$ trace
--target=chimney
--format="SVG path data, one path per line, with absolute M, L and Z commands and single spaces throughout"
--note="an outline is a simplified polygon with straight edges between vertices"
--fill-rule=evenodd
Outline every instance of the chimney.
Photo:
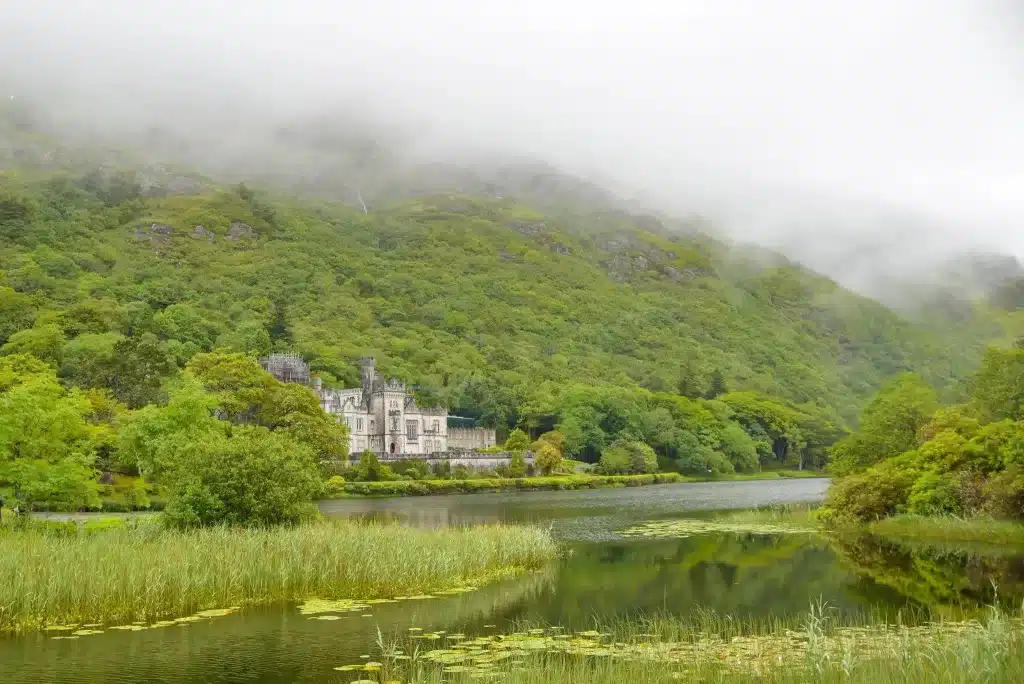
M 315 391 L 320 392 L 322 389 L 322 380 L 320 375 L 316 375 L 313 379 L 313 387 Z

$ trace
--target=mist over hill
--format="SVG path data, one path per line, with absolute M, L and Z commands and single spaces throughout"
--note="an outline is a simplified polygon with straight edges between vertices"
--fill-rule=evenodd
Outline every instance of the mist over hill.
M 918 0 L 820 3 L 787 0 L 777 7 L 741 0 L 718 3 L 632 3 L 628 13 L 616 2 L 495 2 L 471 9 L 458 2 L 332 3 L 304 0 L 285 8 L 229 0 L 214 7 L 191 0 L 140 5 L 104 0 L 87 9 L 52 0 L 5 7 L 0 24 L 0 88 L 26 105 L 64 142 L 121 151 L 150 164 L 171 164 L 227 182 L 267 183 L 292 192 L 339 198 L 354 206 L 439 192 L 521 197 L 538 205 L 702 218 L 717 235 L 772 248 L 861 292 L 898 304 L 918 284 L 932 284 L 941 264 L 969 252 L 1019 255 L 1022 139 L 1018 125 L 1024 106 L 1017 86 L 1024 62 L 1014 29 L 1022 24 L 1020 8 L 1007 0 L 955 3 Z

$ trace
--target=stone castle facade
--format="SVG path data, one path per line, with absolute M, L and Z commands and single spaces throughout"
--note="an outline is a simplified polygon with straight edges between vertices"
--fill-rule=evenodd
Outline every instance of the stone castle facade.
M 281 381 L 312 384 L 324 410 L 336 416 L 348 426 L 350 433 L 350 454 L 357 454 L 366 450 L 373 451 L 383 458 L 425 457 L 492 447 L 496 444 L 495 430 L 486 428 L 450 426 L 447 409 L 438 407 L 422 407 L 417 404 L 413 395 L 404 384 L 394 379 L 387 379 L 376 370 L 373 358 L 360 359 L 361 387 L 334 390 L 323 388 L 318 377 L 310 377 L 308 367 L 299 357 L 292 355 L 273 355 L 260 361 L 265 369 Z M 457 426 L 459 420 L 452 417 Z

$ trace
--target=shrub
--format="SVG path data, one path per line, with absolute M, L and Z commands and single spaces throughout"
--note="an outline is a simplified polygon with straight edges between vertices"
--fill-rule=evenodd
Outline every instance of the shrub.
M 339 493 L 344 490 L 346 481 L 341 475 L 335 475 L 328 479 L 325 485 L 325 493 L 329 495 Z
M 726 455 L 703 445 L 697 445 L 694 449 L 680 455 L 676 462 L 677 467 L 683 472 L 687 473 L 720 475 L 734 472 L 734 467 Z
M 1001 518 L 1019 519 L 1024 518 L 1024 469 L 1018 468 L 1012 468 L 991 477 L 983 489 L 985 497 L 984 510 L 994 517 Z
M 511 452 L 522 451 L 526 451 L 530 445 L 530 441 L 528 435 L 520 429 L 516 428 L 509 435 L 504 444 L 504 449 Z
M 308 513 L 311 499 L 319 484 L 317 459 L 311 450 L 265 428 L 235 428 L 231 438 L 214 439 L 193 445 L 186 462 L 168 473 L 167 482 L 171 497 L 162 519 L 173 527 L 189 527 L 216 524 L 266 525 L 297 522 Z
M 397 461 L 390 466 L 393 472 L 399 475 L 402 475 L 414 480 L 424 479 L 432 473 L 428 462 L 424 459 L 415 459 L 402 459 Z
M 964 513 L 964 507 L 960 497 L 959 478 L 949 475 L 943 475 L 933 472 L 926 472 L 915 481 L 909 493 L 907 509 L 909 513 L 920 515 L 938 515 L 951 514 L 958 515 Z
M 616 441 L 602 452 L 597 470 L 603 474 L 657 473 L 657 456 L 651 447 L 642 442 L 621 439 Z
M 536 464 L 543 475 L 549 475 L 559 467 L 562 460 L 562 456 L 558 449 L 550 443 L 546 442 L 542 442 L 536 452 Z
M 357 479 L 364 481 L 380 481 L 391 480 L 395 478 L 394 473 L 389 466 L 381 464 L 376 454 L 372 451 L 366 450 L 360 454 L 359 461 L 354 470 Z
M 892 515 L 903 510 L 906 506 L 910 491 L 915 479 L 913 475 L 893 468 L 872 468 L 862 473 L 847 476 L 833 483 L 828 492 L 825 505 L 841 517 L 848 517 L 862 521 L 868 521 Z
M 514 478 L 520 478 L 526 476 L 526 466 L 525 459 L 522 453 L 517 451 L 512 453 L 508 467 L 508 476 Z

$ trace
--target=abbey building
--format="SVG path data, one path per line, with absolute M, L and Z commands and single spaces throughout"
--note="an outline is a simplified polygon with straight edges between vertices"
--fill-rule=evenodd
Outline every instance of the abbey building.
M 449 416 L 446 408 L 421 407 L 404 384 L 394 379 L 386 379 L 376 369 L 372 358 L 360 359 L 361 387 L 334 390 L 322 388 L 319 378 L 310 378 L 308 368 L 299 357 L 291 355 L 274 355 L 260 361 L 265 368 L 280 381 L 311 384 L 320 399 L 322 408 L 346 423 L 350 431 L 350 453 L 355 454 L 370 450 L 386 458 L 419 457 L 491 447 L 495 445 L 496 435 L 493 429 L 463 426 L 465 419 Z

